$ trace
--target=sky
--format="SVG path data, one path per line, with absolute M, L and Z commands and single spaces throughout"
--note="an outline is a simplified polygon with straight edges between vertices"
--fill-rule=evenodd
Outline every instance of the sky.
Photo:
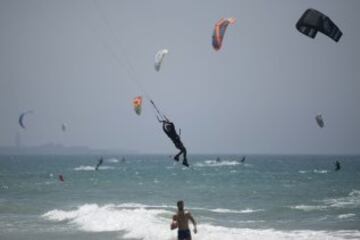
M 288 154 L 355 154 L 360 152 L 360 46 L 360 1 L 354 0 L 340 1 L 336 0 L 300 1 L 276 0 L 173 1 L 163 0 L 146 1 L 118 0 L 61 0 L 0 0 L 0 145 L 14 146 L 16 134 L 21 135 L 22 146 L 35 146 L 49 143 L 62 144 L 66 146 L 86 146 L 98 149 L 126 149 L 146 153 L 173 153 L 177 150 L 163 132 L 147 97 L 152 99 L 163 113 L 174 122 L 177 128 L 181 128 L 181 137 L 189 153 Z M 338 44 L 319 32 L 314 40 L 296 31 L 295 24 L 304 11 L 310 7 L 318 10 L 329 16 L 344 33 Z M 228 27 L 221 51 L 215 51 L 211 44 L 211 36 L 215 23 L 222 17 L 235 17 L 238 22 Z M 154 70 L 154 56 L 157 51 L 164 48 L 170 50 L 159 72 Z M 140 94 L 144 99 L 141 116 L 136 115 L 132 106 L 132 99 Z M 34 110 L 24 120 L 27 129 L 22 129 L 18 123 L 19 114 L 29 110 Z M 317 113 L 322 113 L 326 126 L 319 129 L 314 119 Z M 67 132 L 61 131 L 61 123 L 67 124 Z

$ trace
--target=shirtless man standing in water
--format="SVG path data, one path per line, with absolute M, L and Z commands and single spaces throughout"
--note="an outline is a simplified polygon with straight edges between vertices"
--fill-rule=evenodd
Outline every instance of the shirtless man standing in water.
M 173 218 L 172 229 L 174 229 L 177 227 L 173 227 L 173 225 L 178 227 L 178 240 L 191 240 L 191 233 L 189 227 L 189 220 L 191 221 L 194 226 L 194 230 L 193 230 L 196 235 L 197 232 L 196 223 L 190 212 L 184 210 L 184 202 L 182 201 L 178 201 L 177 204 L 178 209 L 177 214 L 173 216 Z

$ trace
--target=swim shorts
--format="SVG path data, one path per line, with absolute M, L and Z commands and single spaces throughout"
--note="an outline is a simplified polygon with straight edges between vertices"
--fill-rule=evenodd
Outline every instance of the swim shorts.
M 191 238 L 191 233 L 189 229 L 184 229 L 186 230 L 178 230 L 178 240 L 182 240 Z

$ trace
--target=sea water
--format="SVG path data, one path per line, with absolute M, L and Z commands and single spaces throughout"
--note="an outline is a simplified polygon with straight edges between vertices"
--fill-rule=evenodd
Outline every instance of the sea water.
M 190 170 L 165 155 L 140 155 L 122 156 L 104 156 L 104 162 L 96 172 L 95 167 L 100 156 L 88 155 L 60 156 L 45 155 L 37 156 L 0 156 L 0 240 L 37 239 L 41 240 L 52 239 L 122 239 L 167 240 L 176 239 L 176 231 L 169 230 L 172 216 L 176 211 L 176 201 L 184 200 L 186 209 L 190 211 L 198 223 L 198 234 L 193 235 L 193 240 L 274 239 L 308 239 L 360 239 L 360 156 L 304 156 L 247 155 L 245 162 L 240 162 L 242 155 L 218 155 L 189 155 Z M 334 171 L 334 161 L 341 161 L 341 171 Z M 63 175 L 65 182 L 59 181 L 59 175 Z

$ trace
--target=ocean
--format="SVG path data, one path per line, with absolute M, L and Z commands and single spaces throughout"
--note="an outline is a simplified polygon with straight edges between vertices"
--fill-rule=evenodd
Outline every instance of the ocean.
M 224 240 L 293 239 L 300 240 L 325 239 L 329 240 L 344 239 L 360 239 L 360 156 L 260 155 L 247 155 L 246 160 L 241 162 L 242 155 L 189 155 L 190 170 L 165 155 L 154 155 L 104 156 L 104 162 L 96 172 L 94 168 L 100 156 L 93 155 L 55 156 L 51 155 L 29 156 L 0 156 L 0 240 L 10 240 L 33 239 L 40 240 L 72 239 L 87 240 L 99 239 L 162 240 L 176 239 L 177 233 L 170 230 L 171 217 L 175 213 L 177 200 L 184 200 L 186 209 L 190 211 L 198 223 L 198 233 L 193 235 L 193 240 Z M 338 171 L 334 171 L 334 161 L 340 161 L 342 168 Z M 59 175 L 64 176 L 64 182 L 59 180 Z

